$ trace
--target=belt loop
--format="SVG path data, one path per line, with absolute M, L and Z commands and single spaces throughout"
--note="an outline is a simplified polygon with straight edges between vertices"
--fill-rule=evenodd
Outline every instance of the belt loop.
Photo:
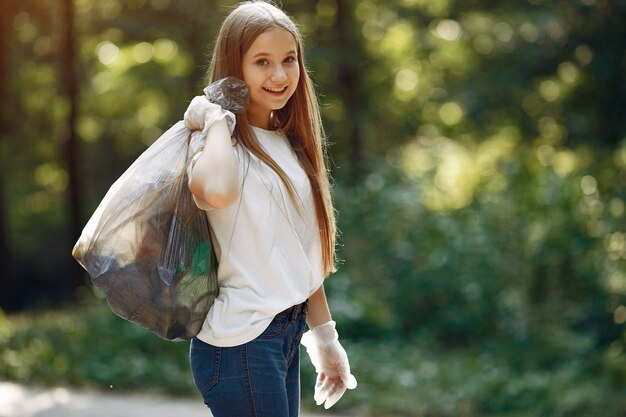
M 300 305 L 298 305 L 291 307 L 291 311 L 289 319 L 290 322 L 295 320 L 297 317 L 299 310 Z

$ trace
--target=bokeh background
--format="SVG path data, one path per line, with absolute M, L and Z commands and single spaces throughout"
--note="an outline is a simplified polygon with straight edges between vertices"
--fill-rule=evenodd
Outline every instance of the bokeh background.
M 330 304 L 360 385 L 332 409 L 371 415 L 432 416 L 625 416 L 626 401 L 626 0 L 283 0 L 283 8 L 295 18 L 305 36 L 307 62 L 317 86 L 329 140 L 340 234 L 340 268 L 327 282 Z M 187 365 L 187 344 L 167 342 L 113 315 L 69 253 L 81 229 L 110 185 L 148 145 L 181 117 L 191 98 L 201 93 L 212 44 L 221 21 L 235 2 L 198 0 L 2 0 L 0 12 L 0 378 L 30 384 L 85 386 L 123 392 L 137 390 L 196 396 Z M 313 372 L 304 355 L 303 384 L 312 384 Z M 305 406 L 313 404 L 307 388 Z

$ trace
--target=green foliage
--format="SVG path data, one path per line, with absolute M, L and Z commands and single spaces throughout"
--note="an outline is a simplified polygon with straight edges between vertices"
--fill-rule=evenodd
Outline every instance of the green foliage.
M 557 416 L 602 415 L 608 417 L 619 417 L 626 408 L 621 388 L 626 380 L 626 361 L 613 362 L 616 358 L 596 356 L 597 362 L 565 353 L 550 369 L 521 369 L 516 360 L 523 360 L 523 352 L 514 360 L 500 349 L 485 349 L 442 350 L 423 338 L 352 341 L 344 338 L 344 345 L 349 352 L 353 371 L 359 382 L 358 388 L 347 393 L 333 409 L 344 413 L 348 410 L 361 414 L 416 416 L 430 415 L 447 416 Z M 144 329 L 120 319 L 111 313 L 103 300 L 89 297 L 83 306 L 54 312 L 24 314 L 0 318 L 0 378 L 35 384 L 85 386 L 105 391 L 126 392 L 137 390 L 195 397 L 199 400 L 188 367 L 188 343 L 163 341 Z M 313 409 L 314 370 L 303 350 L 302 357 L 302 378 L 303 408 Z
M 413 143 L 392 155 L 358 187 L 337 186 L 335 192 L 339 214 L 339 225 L 343 232 L 341 252 L 345 265 L 328 283 L 335 302 L 333 309 L 352 326 L 349 333 L 356 337 L 385 337 L 393 334 L 430 336 L 447 346 L 475 346 L 502 340 L 525 350 L 542 340 L 541 333 L 545 328 L 556 354 L 565 348 L 552 329 L 561 329 L 578 337 L 571 348 L 582 353 L 617 342 L 624 331 L 624 317 L 616 318 L 626 302 L 623 247 L 624 206 L 620 204 L 625 187 L 620 180 L 598 181 L 609 171 L 619 178 L 626 167 L 620 162 L 596 164 L 586 157 L 586 151 L 556 150 L 572 158 L 572 169 L 565 172 L 551 162 L 541 164 L 537 148 L 519 147 L 513 155 L 505 152 L 481 169 L 479 160 L 470 163 L 478 172 L 476 181 L 447 181 L 446 175 L 455 175 L 449 168 L 462 163 L 464 159 L 486 158 L 486 150 L 474 154 L 470 146 L 451 148 L 448 139 L 421 136 Z M 460 175 L 471 178 L 473 169 L 464 169 Z M 617 160 L 609 153 L 598 160 L 604 161 Z
M 339 271 L 327 281 L 331 305 L 361 384 L 336 406 L 400 415 L 619 416 L 626 408 L 618 389 L 626 384 L 626 133 L 623 47 L 626 7 L 623 1 L 531 0 L 521 2 L 425 0 L 284 0 L 284 8 L 296 18 L 305 35 L 306 56 L 321 96 L 325 126 L 330 138 L 341 241 Z M 140 152 L 182 115 L 187 102 L 201 91 L 210 46 L 221 19 L 235 1 L 217 2 L 153 0 L 76 0 L 77 59 L 80 89 L 77 129 L 80 139 L 83 216 L 88 217 L 108 187 Z M 0 76 L 9 93 L 0 134 L 2 165 L 0 204 L 6 214 L 7 234 L 0 237 L 12 250 L 5 261 L 15 273 L 21 306 L 52 305 L 51 294 L 66 290 L 71 247 L 77 237 L 67 233 L 68 169 L 61 151 L 67 135 L 68 100 L 62 95 L 63 72 L 59 65 L 64 30 L 60 5 L 50 0 L 24 0 L 10 9 L 9 72 Z M 72 310 L 0 318 L 0 376 L 26 382 L 86 385 L 123 390 L 141 386 L 172 393 L 194 394 L 186 362 L 186 344 L 168 343 L 110 314 L 102 300 Z M 310 395 L 313 375 L 310 367 L 304 367 L 305 396 Z
M 373 409 L 408 415 L 512 415 L 535 416 L 620 415 L 626 408 L 621 391 L 626 377 L 626 293 L 624 248 L 624 193 L 622 149 L 590 159 L 588 149 L 551 149 L 551 158 L 544 158 L 545 147 L 507 146 L 507 140 L 493 142 L 500 148 L 490 162 L 488 148 L 454 144 L 444 137 L 423 133 L 415 141 L 388 156 L 360 186 L 337 186 L 335 192 L 342 235 L 341 256 L 346 264 L 327 282 L 331 307 L 343 335 L 359 341 L 350 352 L 363 348 L 368 354 L 356 353 L 355 372 L 372 372 L 364 378 L 382 382 Z M 464 180 L 448 181 L 446 175 L 454 175 L 454 166 L 463 165 Z M 416 393 L 408 399 L 407 392 Z
M 349 391 L 337 407 L 349 409 L 374 410 L 381 414 L 412 416 L 434 415 L 445 416 L 569 416 L 591 415 L 620 416 L 626 406 L 620 386 L 611 381 L 600 368 L 589 370 L 583 360 L 567 360 L 550 370 L 520 370 L 499 351 L 473 349 L 445 351 L 434 349 L 433 344 L 415 339 L 401 341 L 347 343 L 353 370 L 360 383 L 356 391 Z
M 618 417 L 626 408 L 621 390 L 626 382 L 625 290 L 620 273 L 624 270 L 623 207 L 620 203 L 624 190 L 621 180 L 626 164 L 623 147 L 597 161 L 585 156 L 590 151 L 511 146 L 505 135 L 477 147 L 469 143 L 462 146 L 426 131 L 413 143 L 390 155 L 358 186 L 337 185 L 335 192 L 342 234 L 341 257 L 345 260 L 338 273 L 327 281 L 330 303 L 360 385 L 339 403 L 336 409 L 397 415 L 560 416 L 599 415 Z M 89 298 L 85 306 L 65 312 L 16 316 L 0 323 L 0 376 L 25 382 L 81 385 L 128 390 L 138 387 L 175 394 L 195 395 L 187 365 L 187 344 L 166 342 L 110 313 L 102 301 Z M 303 353 L 303 404 L 312 405 L 313 370 Z M 450 167 L 470 161 L 462 174 L 477 180 L 446 182 Z
M 88 386 L 104 390 L 115 390 L 126 391 L 138 388 L 181 395 L 188 395 L 195 392 L 187 361 L 188 344 L 164 341 L 143 328 L 125 321 L 114 315 L 103 300 L 90 297 L 87 304 L 67 310 L 43 312 L 0 318 L 0 378 L 15 380 L 24 383 L 44 384 L 53 386 L 63 384 L 77 386 Z

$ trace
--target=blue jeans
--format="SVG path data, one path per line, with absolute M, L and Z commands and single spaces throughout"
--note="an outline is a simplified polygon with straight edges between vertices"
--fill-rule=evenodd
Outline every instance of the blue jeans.
M 190 364 L 195 384 L 214 417 L 295 417 L 299 416 L 300 400 L 300 368 L 299 352 L 300 340 L 305 329 L 306 303 L 292 307 L 276 315 L 266 330 L 257 338 L 245 344 L 232 347 L 215 347 L 195 338 L 190 341 Z

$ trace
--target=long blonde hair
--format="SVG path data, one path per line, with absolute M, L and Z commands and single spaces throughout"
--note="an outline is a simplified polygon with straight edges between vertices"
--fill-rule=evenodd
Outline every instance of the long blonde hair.
M 242 57 L 260 34 L 274 28 L 283 28 L 292 34 L 297 44 L 297 59 L 300 70 L 300 79 L 293 95 L 282 109 L 273 112 L 273 119 L 277 128 L 285 133 L 290 143 L 310 181 L 316 209 L 316 214 L 322 246 L 322 261 L 325 276 L 335 271 L 335 248 L 336 230 L 335 215 L 331 197 L 329 175 L 326 164 L 326 140 L 321 120 L 320 110 L 311 79 L 306 69 L 303 56 L 302 37 L 295 23 L 280 9 L 265 1 L 247 1 L 241 3 L 227 16 L 222 25 L 215 44 L 208 74 L 208 81 L 212 82 L 227 76 L 232 76 L 243 79 Z M 253 133 L 246 113 L 236 114 L 235 139 L 277 173 L 286 186 L 294 204 L 298 204 L 293 187 L 288 177 L 280 167 L 261 147 Z

